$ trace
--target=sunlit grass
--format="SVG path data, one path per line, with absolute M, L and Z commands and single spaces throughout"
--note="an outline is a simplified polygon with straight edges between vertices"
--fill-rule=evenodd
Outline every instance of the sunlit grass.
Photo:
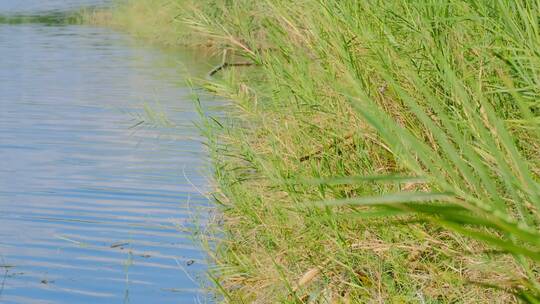
M 213 277 L 229 303 L 338 303 L 393 302 L 440 303 L 456 302 L 477 303 L 539 302 L 538 266 L 540 258 L 539 109 L 540 30 L 538 24 L 540 9 L 539 1 L 459 1 L 455 0 L 391 1 L 306 0 L 292 3 L 288 1 L 170 1 L 166 9 L 149 0 L 132 1 L 142 21 L 160 17 L 162 23 L 144 34 L 160 38 L 197 37 L 194 44 L 206 39 L 216 49 L 228 50 L 231 62 L 242 56 L 257 66 L 221 70 L 213 80 L 202 83 L 207 89 L 233 101 L 227 120 L 206 119 L 207 133 L 215 162 L 215 177 L 220 187 L 214 196 L 223 209 L 222 238 L 211 255 L 216 265 Z
M 190 30 L 180 21 L 183 15 L 189 13 L 189 8 L 195 6 L 198 1 L 184 0 L 179 0 L 175 1 L 167 0 L 137 0 L 135 1 L 115 1 L 111 8 L 105 9 L 87 9 L 80 12 L 80 19 L 82 23 L 101 26 L 105 26 L 128 32 L 134 36 L 166 46 L 187 46 L 204 45 L 208 43 L 206 38 L 196 35 Z

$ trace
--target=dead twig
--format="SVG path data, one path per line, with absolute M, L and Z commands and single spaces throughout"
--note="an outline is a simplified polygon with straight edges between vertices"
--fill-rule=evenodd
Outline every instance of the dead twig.
M 210 77 L 214 75 L 218 72 L 226 68 L 231 67 L 248 66 L 252 66 L 256 64 L 249 62 L 230 63 L 226 61 L 227 54 L 227 50 L 224 50 L 222 58 L 222 62 L 211 70 L 208 74 L 209 78 Z
M 226 68 L 229 67 L 248 66 L 252 66 L 255 64 L 250 62 L 231 63 L 225 62 L 221 64 L 212 69 L 208 74 L 208 76 L 212 76 L 221 70 Z
M 303 162 L 308 160 L 321 154 L 325 151 L 333 147 L 335 147 L 341 144 L 341 143 L 345 143 L 347 145 L 351 144 L 351 142 L 355 133 L 354 132 L 350 132 L 350 133 L 346 135 L 338 141 L 330 144 L 325 145 L 317 150 L 309 154 L 300 157 L 300 162 Z

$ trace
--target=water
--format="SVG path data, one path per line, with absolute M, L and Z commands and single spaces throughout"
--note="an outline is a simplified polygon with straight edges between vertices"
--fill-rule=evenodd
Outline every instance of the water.
M 179 62 L 183 62 L 195 73 L 208 69 L 205 64 L 194 62 L 196 57 L 174 51 L 166 52 L 144 46 L 121 34 L 105 29 L 81 26 L 48 26 L 36 24 L 0 25 L 0 303 L 196 303 L 197 299 L 204 301 L 205 295 L 200 286 L 205 268 L 205 255 L 190 238 L 193 218 L 204 221 L 207 201 L 199 192 L 207 191 L 204 170 L 208 162 L 197 130 L 192 122 L 198 119 L 182 78 L 185 73 Z M 4 1 L 0 2 L 0 11 L 34 11 L 43 1 Z M 144 115 L 144 103 L 158 113 L 160 108 L 168 114 L 168 124 L 160 123 Z M 48 9 L 70 8 L 75 1 L 50 1 Z M 24 2 L 28 7 L 17 5 Z
M 67 11 L 75 10 L 82 7 L 90 7 L 88 6 L 97 7 L 107 5 L 110 0 L 2 0 L 0 3 L 0 14 L 26 14 L 37 15 L 45 13 Z

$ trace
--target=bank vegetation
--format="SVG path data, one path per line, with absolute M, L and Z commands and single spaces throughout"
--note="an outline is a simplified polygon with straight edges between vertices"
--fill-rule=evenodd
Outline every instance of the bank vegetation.
M 213 264 L 210 273 L 224 302 L 233 303 L 484 303 L 539 302 L 540 222 L 540 116 L 540 0 L 423 0 L 419 1 L 345 0 L 258 1 L 246 0 L 133 0 L 118 5 L 113 11 L 87 13 L 86 21 L 117 27 L 160 44 L 201 48 L 223 56 L 224 68 L 200 83 L 208 90 L 230 101 L 226 119 L 204 118 L 215 167 L 215 200 L 222 214 L 214 235 L 221 236 L 210 252 Z

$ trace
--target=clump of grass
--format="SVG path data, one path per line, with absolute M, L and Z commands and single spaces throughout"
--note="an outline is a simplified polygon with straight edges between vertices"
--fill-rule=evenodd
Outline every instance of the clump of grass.
M 188 46 L 209 47 L 213 45 L 208 38 L 195 34 L 183 24 L 182 20 L 185 14 L 194 10 L 200 5 L 199 1 L 187 0 L 138 0 L 134 1 L 114 1 L 111 7 L 94 9 L 95 8 L 84 9 L 79 13 L 81 23 L 99 26 L 105 26 L 127 32 L 135 36 L 157 44 L 169 47 Z
M 16 14 L 0 15 L 0 24 L 31 24 L 35 23 L 47 25 L 51 25 L 59 26 L 57 25 L 75 24 L 80 22 L 79 16 L 78 12 L 72 11 L 68 11 L 66 12 L 51 12 L 43 13 L 38 15 L 26 14 Z
M 256 63 L 256 67 L 221 70 L 219 76 L 203 84 L 207 89 L 232 101 L 228 118 L 219 122 L 207 117 L 207 130 L 219 188 L 214 197 L 222 209 L 221 236 L 212 255 L 216 265 L 213 274 L 226 303 L 323 303 L 408 302 L 424 303 L 453 302 L 480 303 L 539 302 L 538 263 L 540 259 L 539 204 L 539 103 L 540 33 L 538 28 L 540 1 L 461 1 L 453 0 L 391 1 L 305 0 L 293 3 L 279 0 L 256 1 L 238 0 L 223 2 L 206 0 L 187 7 L 177 19 L 180 27 L 170 35 L 181 37 L 187 28 L 211 41 L 213 46 Z M 153 15 L 152 8 L 141 16 Z

